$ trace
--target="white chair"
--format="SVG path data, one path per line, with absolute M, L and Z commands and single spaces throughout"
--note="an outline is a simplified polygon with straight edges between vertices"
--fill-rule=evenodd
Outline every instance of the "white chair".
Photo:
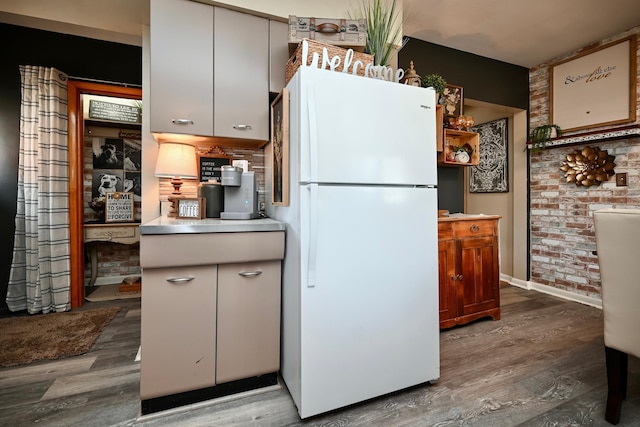
M 640 209 L 603 209 L 594 212 L 594 219 L 597 253 L 600 268 L 604 325 L 604 335 L 608 390 L 605 418 L 609 423 L 619 424 L 622 402 L 626 398 L 628 355 L 640 358 L 640 281 L 637 268 L 640 261 Z

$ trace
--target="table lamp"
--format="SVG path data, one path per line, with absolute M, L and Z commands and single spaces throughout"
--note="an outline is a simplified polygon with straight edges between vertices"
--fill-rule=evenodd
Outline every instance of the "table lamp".
M 172 217 L 178 216 L 175 209 L 176 199 L 183 197 L 180 189 L 183 183 L 182 178 L 193 179 L 198 178 L 195 146 L 171 142 L 160 143 L 155 172 L 155 177 L 171 178 L 171 183 L 174 189 L 172 196 L 167 198 L 172 204 L 172 209 L 167 216 Z

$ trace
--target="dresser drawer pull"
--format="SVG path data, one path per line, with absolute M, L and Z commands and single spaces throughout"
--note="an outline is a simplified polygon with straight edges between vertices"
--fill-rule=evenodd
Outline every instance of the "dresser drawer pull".
M 193 120 L 187 119 L 172 119 L 172 123 L 174 124 L 181 125 L 185 125 L 194 124 Z
M 241 131 L 250 130 L 252 129 L 252 126 L 250 125 L 244 124 L 240 124 L 238 125 L 234 125 L 233 128 L 237 130 L 243 130 Z
M 477 225 L 475 224 L 470 227 L 470 231 L 475 232 L 476 232 L 480 231 L 480 227 Z
M 167 282 L 176 284 L 180 284 L 189 282 L 195 279 L 194 278 L 193 276 L 186 276 L 188 277 L 169 278 L 166 279 Z
M 246 277 L 253 277 L 262 274 L 262 271 L 253 271 L 249 272 L 243 272 L 237 273 L 241 276 Z

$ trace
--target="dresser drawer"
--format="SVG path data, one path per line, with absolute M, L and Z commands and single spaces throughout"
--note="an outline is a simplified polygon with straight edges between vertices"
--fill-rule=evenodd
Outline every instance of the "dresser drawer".
M 111 226 L 107 225 L 99 226 L 84 226 L 84 238 L 85 242 L 96 241 L 113 241 L 121 239 L 134 239 L 138 238 L 138 232 L 139 228 L 137 224 L 133 226 Z
M 438 222 L 438 239 L 441 240 L 449 240 L 453 239 L 453 232 L 452 223 L 450 222 Z
M 494 226 L 497 222 L 493 220 L 473 220 L 471 221 L 461 221 L 453 223 L 453 233 L 456 238 L 465 238 L 487 236 L 494 236 Z

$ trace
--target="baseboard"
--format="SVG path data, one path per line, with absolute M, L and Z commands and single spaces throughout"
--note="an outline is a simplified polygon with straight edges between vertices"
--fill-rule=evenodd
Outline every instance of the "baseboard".
M 584 295 L 578 294 L 572 292 L 542 284 L 530 281 L 528 281 L 529 289 L 533 290 L 568 300 L 580 303 L 591 306 L 597 308 L 602 309 L 602 300 Z

